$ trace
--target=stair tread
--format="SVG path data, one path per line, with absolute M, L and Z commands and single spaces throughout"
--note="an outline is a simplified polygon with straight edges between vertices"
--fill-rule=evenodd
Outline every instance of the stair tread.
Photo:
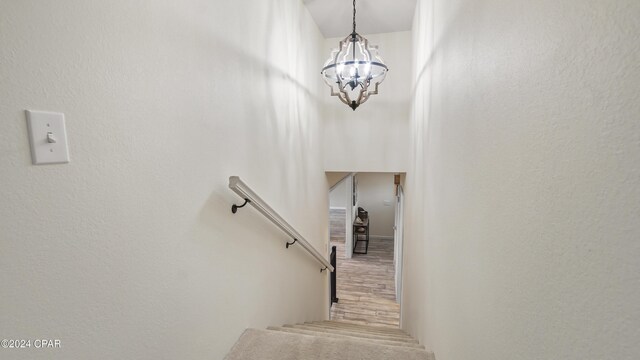
M 425 350 L 416 348 L 385 345 L 369 341 L 306 335 L 302 334 L 270 330 L 247 329 L 242 335 L 225 358 L 227 360 L 294 360 L 298 359 L 317 360 L 363 359 L 374 360 L 393 359 L 416 360 L 433 360 L 433 354 Z
M 325 332 L 320 332 L 292 327 L 273 327 L 271 326 L 266 329 L 270 330 L 304 334 L 314 336 L 321 336 L 333 338 L 337 338 L 369 341 L 392 346 L 402 346 L 423 349 L 425 347 L 419 344 L 420 343 L 414 342 L 394 341 L 393 339 L 377 338 L 370 338 L 362 337 L 355 335 L 355 336 Z
M 403 330 L 397 327 L 386 326 L 378 325 L 366 325 L 350 323 L 342 321 L 332 320 L 326 320 L 322 321 L 313 321 L 312 323 L 332 325 L 335 326 L 346 326 L 350 327 L 368 329 L 372 329 L 390 332 L 402 333 L 405 334 Z
M 313 324 L 308 326 L 313 326 L 317 328 L 335 331 L 346 331 L 367 334 L 373 334 L 383 336 L 390 336 L 400 338 L 405 338 L 414 339 L 410 335 L 402 333 L 390 333 L 371 331 L 364 330 L 351 328 L 341 327 L 333 327 L 322 325 L 317 325 Z
M 399 336 L 410 336 L 405 332 L 399 329 L 377 326 L 368 326 L 343 322 L 327 321 L 322 322 L 316 322 L 304 323 L 307 324 L 325 327 L 325 328 L 338 329 L 347 329 L 353 331 L 369 332 L 374 333 L 387 334 Z
M 318 326 L 302 324 L 303 325 L 285 325 L 285 327 L 293 327 L 318 332 L 330 333 L 346 335 L 354 336 L 358 337 L 380 339 L 386 339 L 404 342 L 417 343 L 417 341 L 411 337 L 407 335 L 394 335 L 375 333 L 370 333 L 358 331 L 351 331 L 347 329 L 326 328 L 321 326 Z
M 386 336 L 407 337 L 412 338 L 409 334 L 402 332 L 392 332 L 382 331 L 374 329 L 365 329 L 349 327 L 326 325 L 327 324 L 306 323 L 302 324 L 306 326 L 311 326 L 324 329 L 345 331 L 365 333 L 372 334 L 376 334 Z

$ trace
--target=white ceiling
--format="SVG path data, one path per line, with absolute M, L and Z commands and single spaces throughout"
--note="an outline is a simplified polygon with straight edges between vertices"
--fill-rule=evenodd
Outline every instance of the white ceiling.
M 357 32 L 362 35 L 411 30 L 416 0 L 356 0 L 356 14 Z M 351 33 L 352 27 L 352 0 L 303 0 L 306 6 L 323 34 L 326 38 L 339 37 L 345 37 Z

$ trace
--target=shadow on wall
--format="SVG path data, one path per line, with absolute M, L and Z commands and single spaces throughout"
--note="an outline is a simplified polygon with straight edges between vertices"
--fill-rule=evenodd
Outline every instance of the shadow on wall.
M 318 170 L 312 166 L 317 161 L 321 161 L 320 156 L 310 161 L 319 145 L 312 135 L 320 133 L 320 110 L 318 92 L 320 85 L 319 67 L 321 58 L 318 51 L 300 51 L 303 26 L 300 20 L 306 10 L 303 5 L 294 10 L 284 2 L 271 0 L 267 6 L 267 15 L 261 19 L 265 24 L 263 33 L 259 40 L 247 39 L 248 44 L 238 44 L 203 27 L 201 33 L 207 35 L 202 40 L 203 45 L 211 51 L 205 55 L 213 54 L 224 72 L 227 64 L 242 68 L 244 72 L 253 73 L 253 77 L 266 79 L 258 88 L 252 83 L 233 83 L 220 90 L 226 93 L 238 94 L 239 112 L 246 121 L 237 125 L 245 132 L 254 132 L 262 135 L 236 138 L 237 145 L 233 151 L 243 152 L 245 157 L 254 157 L 275 152 L 279 161 L 260 161 L 252 171 L 256 173 L 271 172 L 274 166 L 278 167 L 278 172 L 283 175 L 278 181 L 286 180 L 294 183 L 281 184 L 278 188 L 285 195 L 287 188 L 300 189 L 298 198 L 282 197 L 292 206 L 299 202 L 308 203 L 314 200 L 306 195 L 310 193 L 307 180 L 308 174 Z M 319 34 L 317 39 L 305 39 L 306 43 L 316 41 L 320 49 L 322 38 Z M 262 58 L 258 54 L 265 54 L 266 60 Z M 293 163 L 302 166 L 287 166 Z M 308 64 L 317 64 L 316 68 Z M 293 10 L 298 12 L 294 17 Z

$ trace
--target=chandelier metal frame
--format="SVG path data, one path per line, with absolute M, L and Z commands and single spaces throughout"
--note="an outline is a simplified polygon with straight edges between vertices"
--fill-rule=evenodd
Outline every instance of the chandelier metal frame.
M 388 68 L 378 53 L 378 46 L 370 45 L 368 40 L 356 32 L 356 1 L 353 0 L 353 24 L 352 33 L 339 42 L 339 48 L 333 50 L 330 57 L 325 64 L 321 72 L 325 82 L 331 89 L 331 96 L 336 96 L 344 103 L 354 110 L 360 105 L 368 100 L 369 96 L 377 94 L 379 85 L 385 78 Z

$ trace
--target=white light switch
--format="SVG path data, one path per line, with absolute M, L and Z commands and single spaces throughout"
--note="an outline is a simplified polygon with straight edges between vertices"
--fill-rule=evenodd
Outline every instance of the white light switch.
M 33 165 L 46 164 L 69 163 L 69 157 L 65 125 L 64 114 L 60 113 L 37 111 L 26 110 Z

